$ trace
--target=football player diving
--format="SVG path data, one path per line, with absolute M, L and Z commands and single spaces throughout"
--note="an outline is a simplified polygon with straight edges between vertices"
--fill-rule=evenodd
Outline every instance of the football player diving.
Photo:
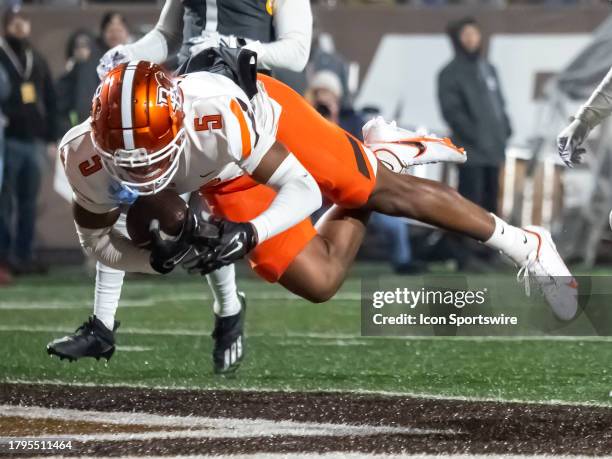
M 300 72 L 307 65 L 312 37 L 312 14 L 309 0 L 188 0 L 166 0 L 155 27 L 135 43 L 115 47 L 106 52 L 99 62 L 98 71 L 101 80 L 114 66 L 133 60 L 144 60 L 161 64 L 178 54 L 178 65 L 183 64 L 192 56 L 211 46 L 218 46 L 220 41 L 253 50 L 258 54 L 258 68 L 265 70 L 285 69 Z M 119 325 L 115 320 L 125 272 L 97 262 L 94 315 L 73 334 L 56 340 L 47 346 L 49 353 L 72 359 L 88 356 L 93 357 L 110 356 L 114 350 L 114 330 Z M 214 298 L 215 323 L 213 333 L 213 367 L 216 373 L 234 372 L 238 367 L 245 352 L 244 329 L 246 298 L 237 288 L 234 267 L 228 264 L 206 276 Z M 121 229 L 126 224 L 123 213 L 114 228 Z M 238 350 L 232 353 L 232 347 Z
M 374 211 L 414 219 L 477 239 L 490 248 L 504 253 L 520 267 L 519 275 L 533 276 L 558 318 L 570 320 L 577 312 L 577 287 L 547 231 L 539 227 L 516 228 L 467 200 L 446 185 L 408 175 L 407 170 L 411 165 L 440 161 L 465 162 L 465 154 L 446 139 L 417 135 L 376 119 L 364 127 L 364 144 L 320 116 L 302 97 L 276 79 L 261 74 L 250 88 L 224 75 L 198 71 L 173 80 L 158 66 L 148 62 L 134 61 L 114 68 L 105 78 L 93 99 L 92 118 L 66 133 L 59 150 L 74 194 L 73 210 L 75 225 L 82 247 L 104 265 L 130 272 L 167 273 L 180 263 L 190 272 L 205 274 L 247 256 L 255 273 L 312 302 L 327 302 L 341 286 L 365 234 L 369 214 Z M 168 188 L 178 193 L 200 191 L 215 217 L 207 223 L 197 215 L 189 215 L 179 237 L 169 240 L 159 237 L 159 228 L 150 228 L 155 236 L 151 251 L 138 247 L 114 228 L 119 214 L 117 187 L 147 196 Z M 321 206 L 322 194 L 335 204 L 313 228 L 309 215 Z M 211 224 L 217 234 L 210 235 Z

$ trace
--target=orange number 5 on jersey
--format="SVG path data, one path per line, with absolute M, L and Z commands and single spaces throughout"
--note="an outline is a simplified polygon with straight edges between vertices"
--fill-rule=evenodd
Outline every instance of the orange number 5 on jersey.
M 91 159 L 81 162 L 78 167 L 82 175 L 86 177 L 91 175 L 102 169 L 101 159 L 99 155 L 94 155 Z
M 206 115 L 201 117 L 194 120 L 194 126 L 196 131 L 204 131 L 216 129 L 220 129 L 223 127 L 222 116 L 219 114 L 215 115 Z

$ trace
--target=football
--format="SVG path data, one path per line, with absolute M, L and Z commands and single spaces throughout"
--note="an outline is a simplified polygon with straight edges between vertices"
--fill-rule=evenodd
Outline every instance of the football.
M 150 233 L 150 225 L 152 220 L 157 219 L 160 224 L 160 230 L 164 233 L 170 236 L 178 236 L 183 226 L 184 221 L 186 217 L 188 208 L 187 203 L 177 194 L 170 190 L 164 190 L 153 195 L 143 196 L 139 197 L 128 209 L 126 222 L 128 234 L 130 238 L 137 246 L 145 248 L 149 247 L 152 241 L 152 237 Z

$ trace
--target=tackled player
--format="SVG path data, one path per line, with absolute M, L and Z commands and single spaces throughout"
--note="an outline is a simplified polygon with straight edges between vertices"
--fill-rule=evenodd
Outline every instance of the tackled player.
M 195 0 L 191 1 L 165 0 L 159 19 L 154 28 L 134 43 L 115 47 L 106 52 L 100 61 L 98 72 L 101 79 L 118 64 L 136 60 L 145 60 L 157 63 L 165 62 L 178 52 L 178 65 L 182 64 L 191 56 L 195 56 L 207 48 L 223 42 L 241 44 L 257 53 L 257 64 L 260 69 L 302 71 L 307 64 L 312 36 L 312 14 L 309 0 Z M 108 355 L 114 348 L 114 330 L 119 325 L 115 320 L 125 272 L 97 263 L 93 315 L 75 333 L 56 340 L 48 345 L 49 352 L 72 360 L 87 356 L 98 357 Z M 214 327 L 212 356 L 215 373 L 232 373 L 238 368 L 245 353 L 244 323 L 247 298 L 237 289 L 234 266 L 229 265 L 208 274 L 206 278 L 213 294 Z M 124 231 L 125 214 L 121 214 L 114 229 Z M 238 352 L 232 354 L 231 347 L 239 348 Z

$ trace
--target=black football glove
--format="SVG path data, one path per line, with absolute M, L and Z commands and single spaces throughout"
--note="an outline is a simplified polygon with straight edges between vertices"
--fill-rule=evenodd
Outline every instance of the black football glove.
M 207 236 L 201 237 L 195 237 L 193 241 L 193 250 L 183 263 L 183 267 L 190 273 L 198 273 L 205 275 L 222 267 L 233 263 L 238 260 L 244 258 L 257 244 L 257 239 L 254 227 L 249 223 L 237 223 L 226 220 L 212 218 L 209 223 L 218 228 L 218 235 L 214 237 Z
M 181 231 L 179 235 L 175 237 L 170 236 L 164 233 L 160 229 L 160 225 L 157 219 L 152 220 L 149 229 L 152 236 L 152 245 L 150 257 L 150 263 L 153 269 L 159 273 L 166 274 L 172 271 L 177 264 L 179 264 L 191 249 L 191 242 L 198 228 L 198 221 L 192 211 L 187 208 L 187 214 Z

